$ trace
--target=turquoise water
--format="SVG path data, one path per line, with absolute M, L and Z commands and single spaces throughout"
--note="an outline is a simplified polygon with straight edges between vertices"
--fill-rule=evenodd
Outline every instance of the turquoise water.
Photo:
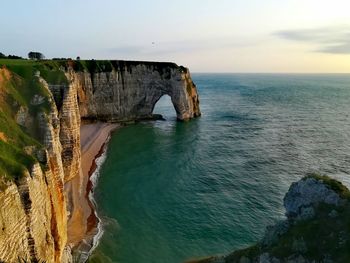
M 165 115 L 167 121 L 147 122 L 122 128 L 112 136 L 108 149 L 107 158 L 101 168 L 99 181 L 95 193 L 99 214 L 103 221 L 104 234 L 94 254 L 94 260 L 102 262 L 138 263 L 179 263 L 189 259 L 214 254 L 224 253 L 252 244 L 263 236 L 265 227 L 284 217 L 282 199 L 290 184 L 309 172 L 325 173 L 350 184 L 350 75 L 284 75 L 194 74 L 193 78 L 198 87 L 203 117 L 187 123 L 176 122 L 175 113 L 169 98 L 165 97 L 158 103 L 155 112 Z

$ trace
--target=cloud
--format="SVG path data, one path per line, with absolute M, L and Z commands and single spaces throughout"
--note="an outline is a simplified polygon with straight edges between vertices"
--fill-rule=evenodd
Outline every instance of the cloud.
M 298 41 L 312 44 L 317 46 L 314 51 L 318 52 L 336 54 L 350 54 L 350 26 L 332 26 L 328 27 L 324 27 L 309 29 L 303 29 L 289 30 L 279 31 L 272 34 L 281 38 L 292 41 Z
M 322 48 L 317 51 L 327 53 L 340 54 L 350 54 L 350 41 L 348 41 L 348 43 L 341 44 L 337 45 L 332 45 Z

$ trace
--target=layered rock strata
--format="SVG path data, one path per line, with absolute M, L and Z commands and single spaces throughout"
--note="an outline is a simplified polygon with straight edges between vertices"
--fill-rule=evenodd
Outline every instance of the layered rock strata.
M 170 95 L 178 120 L 188 120 L 192 118 L 200 116 L 199 101 L 196 87 L 191 79 L 190 73 L 187 68 L 177 66 L 171 63 L 144 63 L 136 62 L 116 61 L 112 64 L 116 67 L 109 72 L 97 72 L 93 73 L 85 72 L 70 72 L 70 81 L 75 84 L 78 91 L 78 95 L 80 112 L 82 118 L 95 119 L 110 121 L 120 121 L 152 118 L 152 113 L 156 103 L 164 95 Z
M 105 70 L 89 69 L 77 69 L 68 62 L 60 67 L 68 81 L 64 83 L 56 83 L 45 77 L 40 77 L 40 72 L 36 71 L 32 77 L 40 82 L 45 95 L 33 94 L 30 100 L 33 105 L 48 104 L 50 109 L 37 112 L 29 111 L 27 107 L 21 106 L 14 117 L 21 129 L 32 130 L 33 122 L 37 122 L 38 129 L 34 129 L 36 139 L 42 144 L 43 148 L 35 146 L 26 146 L 26 152 L 34 156 L 38 162 L 18 180 L 6 182 L 6 188 L 0 191 L 0 261 L 9 262 L 17 262 L 21 260 L 28 262 L 72 262 L 71 251 L 72 247 L 78 245 L 76 240 L 73 244 L 67 236 L 67 225 L 74 211 L 71 200 L 71 193 L 64 188 L 65 184 L 69 181 L 77 178 L 83 182 L 81 167 L 80 130 L 81 119 L 98 120 L 113 122 L 126 121 L 153 118 L 152 112 L 157 101 L 165 94 L 170 96 L 179 120 L 188 120 L 200 115 L 199 102 L 196 87 L 192 81 L 188 69 L 169 63 L 110 61 L 111 67 Z M 83 186 L 76 190 L 86 196 L 86 190 Z M 51 77 L 55 74 L 49 71 Z M 7 138 L 2 134 L 1 138 Z
M 41 162 L 40 166 L 38 162 L 33 166 L 30 172 L 26 172 L 20 180 L 13 182 L 9 182 L 6 190 L 0 192 L 0 259 L 5 262 L 18 262 L 22 260 L 26 262 L 36 261 L 59 262 L 64 262 L 69 259 L 69 255 L 64 254 L 65 248 L 67 241 L 67 214 L 66 203 L 64 193 L 64 178 L 63 165 L 61 157 L 62 146 L 59 138 L 60 124 L 58 116 L 58 112 L 51 96 L 48 96 L 47 99 L 51 106 L 49 113 L 39 112 L 37 118 L 39 125 L 39 137 L 44 147 L 44 150 L 34 150 L 31 154 L 35 155 Z M 47 83 L 42 79 L 43 87 L 48 90 Z

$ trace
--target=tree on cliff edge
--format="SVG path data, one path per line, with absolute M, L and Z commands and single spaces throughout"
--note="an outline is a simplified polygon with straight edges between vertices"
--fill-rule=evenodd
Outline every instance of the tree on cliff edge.
M 32 51 L 28 53 L 28 58 L 30 59 L 37 60 L 44 59 L 45 57 L 42 53 L 38 52 L 34 52 Z

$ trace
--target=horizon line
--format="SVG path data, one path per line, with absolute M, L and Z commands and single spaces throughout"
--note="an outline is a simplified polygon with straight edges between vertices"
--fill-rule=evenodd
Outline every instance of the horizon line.
M 319 75 L 325 74 L 324 75 L 328 74 L 329 76 L 330 74 L 345 75 L 350 74 L 350 72 L 245 72 L 247 71 L 241 72 L 205 72 L 195 71 L 191 71 L 191 74 L 273 74 L 277 75 L 277 74 L 281 75 L 286 74 L 291 74 L 289 75 L 297 74 L 312 75 L 310 74 Z

